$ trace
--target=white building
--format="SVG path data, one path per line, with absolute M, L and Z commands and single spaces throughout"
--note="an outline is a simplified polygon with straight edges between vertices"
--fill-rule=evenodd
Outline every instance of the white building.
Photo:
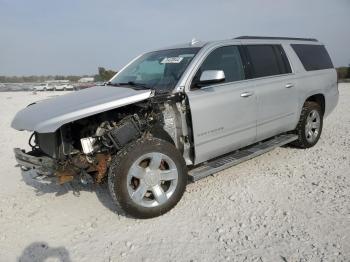
M 83 83 L 94 82 L 94 77 L 84 77 L 78 80 L 79 83 Z
M 48 80 L 46 81 L 45 82 L 45 83 L 52 84 L 67 84 L 71 81 L 69 80 Z

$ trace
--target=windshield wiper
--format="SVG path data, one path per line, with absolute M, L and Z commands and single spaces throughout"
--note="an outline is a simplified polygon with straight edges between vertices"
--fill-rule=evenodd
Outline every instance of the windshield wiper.
M 110 82 L 108 82 L 104 85 L 111 86 L 121 86 L 119 84 Z
M 129 82 L 113 83 L 109 83 L 110 85 L 117 86 L 130 86 L 135 88 L 136 89 L 150 89 L 150 87 L 149 87 L 145 84 L 141 83 L 137 83 L 133 81 L 127 81 Z

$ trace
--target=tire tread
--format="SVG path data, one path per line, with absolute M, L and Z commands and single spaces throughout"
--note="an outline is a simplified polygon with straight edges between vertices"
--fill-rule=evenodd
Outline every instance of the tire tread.
M 322 120 L 323 118 L 321 108 L 319 104 L 315 102 L 311 101 L 306 101 L 303 106 L 300 117 L 299 121 L 295 130 L 297 135 L 298 135 L 298 139 L 292 142 L 291 145 L 292 145 L 299 148 L 308 148 L 314 146 L 317 142 L 319 138 L 317 139 L 315 143 L 311 144 L 307 141 L 304 134 L 305 130 L 305 126 L 306 119 L 310 111 L 316 109 L 320 113 L 321 123 L 320 130 L 320 134 L 321 134 L 323 122 Z

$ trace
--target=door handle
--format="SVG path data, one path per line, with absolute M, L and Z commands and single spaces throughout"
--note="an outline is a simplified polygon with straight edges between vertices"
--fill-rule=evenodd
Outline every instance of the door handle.
M 240 93 L 242 94 L 240 96 L 245 98 L 248 97 L 252 96 L 254 93 L 254 92 L 247 91 L 247 92 Z
M 288 83 L 284 86 L 287 88 L 290 88 L 294 86 L 294 84 L 292 83 Z

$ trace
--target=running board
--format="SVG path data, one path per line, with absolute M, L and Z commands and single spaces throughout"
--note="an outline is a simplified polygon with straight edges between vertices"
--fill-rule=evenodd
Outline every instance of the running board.
M 189 171 L 188 173 L 190 181 L 194 182 L 208 176 L 223 170 L 236 165 L 245 161 L 253 158 L 279 147 L 287 144 L 297 139 L 299 137 L 294 134 L 283 134 L 271 138 L 267 140 L 260 142 L 244 148 L 214 159 L 207 162 Z

